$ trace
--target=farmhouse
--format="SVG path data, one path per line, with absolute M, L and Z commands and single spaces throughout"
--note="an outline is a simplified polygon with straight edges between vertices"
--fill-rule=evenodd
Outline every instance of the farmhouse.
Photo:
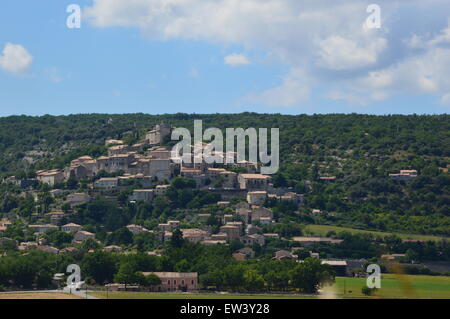
M 149 232 L 149 230 L 148 230 L 142 226 L 133 224 L 129 225 L 126 226 L 126 227 L 133 235 L 137 235 L 142 233 Z
M 190 242 L 194 243 L 198 243 L 204 240 L 209 234 L 209 233 L 203 230 L 199 229 L 182 229 L 183 237 L 185 239 Z
M 299 243 L 304 246 L 310 246 L 316 244 L 322 243 L 331 244 L 337 244 L 342 242 L 344 240 L 330 238 L 324 237 L 293 237 L 293 241 Z
M 48 171 L 38 171 L 37 174 L 37 180 L 43 183 L 46 183 L 52 186 L 53 186 L 64 181 L 64 175 L 62 171 L 58 170 L 52 170 Z
M 228 240 L 239 240 L 240 238 L 241 230 L 239 226 L 232 225 L 228 224 L 225 225 L 220 227 L 220 232 L 222 233 L 226 233 L 228 238 Z
M 95 235 L 92 233 L 85 231 L 79 231 L 74 234 L 74 236 L 73 243 L 76 244 L 80 243 L 88 239 L 95 239 Z
M 347 274 L 347 262 L 344 260 L 322 260 L 321 263 L 324 264 L 330 265 L 333 270 L 334 270 L 337 276 L 346 276 Z
M 269 181 L 271 180 L 271 177 L 266 175 L 258 174 L 240 174 L 238 176 L 238 180 L 239 186 L 241 189 L 254 190 L 267 190 Z
M 67 196 L 66 203 L 67 203 L 73 207 L 73 206 L 77 206 L 88 202 L 92 199 L 91 198 L 87 193 L 75 193 Z
M 166 136 L 170 134 L 171 130 L 171 127 L 162 123 L 163 124 L 156 125 L 154 129 L 154 130 L 149 131 L 146 135 L 146 141 L 151 145 L 156 145 L 161 144 Z
M 101 178 L 94 183 L 94 188 L 106 190 L 114 190 L 118 188 L 118 184 L 119 180 L 118 178 Z
M 254 191 L 252 192 L 248 192 L 247 195 L 247 202 L 251 205 L 256 205 L 260 206 L 263 205 L 267 197 L 267 192 L 265 191 Z
M 273 259 L 280 260 L 287 260 L 285 259 L 292 260 L 297 260 L 298 258 L 298 256 L 296 255 L 294 255 L 290 252 L 286 250 L 280 250 L 276 252 L 275 251 L 275 255 Z
M 152 189 L 137 189 L 135 190 L 134 190 L 132 195 L 130 196 L 129 200 L 134 201 L 141 201 L 150 202 L 153 200 L 155 191 Z
M 50 229 L 57 229 L 59 228 L 55 225 L 47 224 L 40 224 L 36 225 L 29 225 L 28 227 L 34 230 L 35 232 L 40 233 L 44 233 Z
M 396 174 L 389 174 L 389 178 L 390 177 L 396 180 L 408 181 L 417 177 L 418 175 L 417 170 L 400 170 L 400 173 Z
M 169 272 L 144 272 L 143 274 L 146 276 L 150 274 L 153 274 L 159 277 L 161 281 L 161 284 L 152 288 L 153 291 L 164 292 L 175 291 L 179 291 L 192 292 L 198 290 L 198 273 L 191 273 Z
M 61 227 L 61 231 L 69 233 L 75 233 L 81 230 L 83 228 L 79 225 L 74 223 L 68 223 L 70 224 L 66 224 L 62 226 Z

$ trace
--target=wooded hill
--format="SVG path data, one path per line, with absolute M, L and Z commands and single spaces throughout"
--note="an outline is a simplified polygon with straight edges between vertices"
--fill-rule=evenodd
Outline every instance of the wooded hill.
M 306 204 L 299 216 L 290 211 L 288 207 L 275 207 L 282 218 L 295 220 L 302 223 L 318 223 L 350 226 L 359 228 L 443 235 L 450 236 L 450 178 L 447 171 L 450 155 L 450 115 L 425 116 L 411 115 L 376 116 L 355 114 L 304 115 L 293 116 L 274 114 L 243 113 L 239 114 L 184 114 L 162 115 L 132 114 L 117 115 L 95 114 L 32 117 L 28 116 L 16 116 L 0 118 L 0 171 L 3 176 L 14 174 L 20 176 L 37 169 L 62 168 L 75 158 L 82 155 L 99 156 L 106 153 L 105 138 L 121 138 L 130 143 L 143 138 L 145 133 L 156 124 L 162 122 L 178 127 L 193 128 L 193 119 L 203 119 L 203 128 L 216 127 L 223 129 L 230 127 L 280 128 L 280 158 L 282 163 L 280 172 L 273 177 L 276 186 L 291 187 L 297 192 L 305 194 Z M 419 176 L 410 182 L 395 181 L 389 178 L 389 173 L 396 173 L 401 169 L 416 169 Z M 307 212 L 312 209 L 318 209 L 328 212 L 321 217 L 313 217 Z M 335 183 L 321 183 L 319 176 L 337 176 Z

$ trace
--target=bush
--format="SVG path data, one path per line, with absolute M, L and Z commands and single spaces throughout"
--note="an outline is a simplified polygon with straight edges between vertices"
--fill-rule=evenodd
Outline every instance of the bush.
M 361 291 L 364 295 L 369 296 L 371 296 L 376 292 L 377 288 L 370 288 L 367 286 L 363 286 L 365 287 L 362 287 Z

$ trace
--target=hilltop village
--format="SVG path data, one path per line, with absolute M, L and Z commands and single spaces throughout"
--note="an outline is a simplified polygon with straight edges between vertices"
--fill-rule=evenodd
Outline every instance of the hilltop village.
M 13 176 L 4 181 L 19 186 L 27 192 L 27 188 L 36 183 L 45 184 L 51 197 L 51 204 L 35 214 L 34 219 L 39 222 L 27 225 L 36 233 L 36 242 L 21 243 L 19 249 L 26 249 L 33 245 L 57 252 L 56 248 L 43 245 L 45 241 L 40 236 L 53 229 L 73 234 L 72 244 L 78 244 L 89 238 L 96 240 L 95 233 L 83 230 L 83 226 L 75 223 L 61 223 L 76 213 L 78 206 L 85 205 L 100 196 L 116 201 L 118 197 L 128 193 L 126 201 L 133 204 L 140 202 L 151 203 L 159 197 L 164 196 L 171 187 L 171 182 L 191 181 L 194 188 L 212 194 L 211 198 L 221 199 L 214 203 L 218 211 L 210 212 L 201 212 L 194 215 L 188 214 L 184 220 L 168 220 L 149 229 L 141 225 L 130 224 L 125 227 L 134 235 L 147 232 L 152 233 L 161 243 L 170 240 L 173 230 L 180 228 L 185 239 L 189 241 L 206 245 L 226 244 L 233 240 L 239 241 L 248 247 L 256 243 L 263 247 L 267 238 L 280 237 L 275 233 L 262 233 L 262 226 L 275 225 L 274 212 L 263 205 L 267 200 L 291 202 L 296 208 L 302 205 L 303 196 L 288 189 L 274 188 L 270 176 L 259 174 L 257 163 L 243 162 L 223 167 L 216 167 L 205 162 L 192 164 L 178 164 L 171 160 L 171 148 L 160 145 L 172 131 L 170 126 L 159 124 L 153 130 L 148 132 L 144 140 L 137 144 L 127 145 L 121 140 L 105 140 L 108 147 L 108 156 L 95 157 L 83 156 L 71 161 L 70 166 L 62 170 L 37 171 L 35 179 L 17 179 Z M 68 190 L 61 186 L 83 182 L 83 190 Z M 216 218 L 221 225 L 216 232 L 208 223 Z M 117 246 L 106 246 L 107 250 L 123 250 Z M 29 190 L 38 203 L 40 194 Z M 237 251 L 236 258 L 246 258 Z M 192 223 L 200 227 L 191 228 Z

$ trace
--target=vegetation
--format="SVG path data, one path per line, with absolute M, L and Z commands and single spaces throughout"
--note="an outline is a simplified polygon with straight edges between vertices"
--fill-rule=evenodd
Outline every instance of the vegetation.
M 257 262 L 251 261 L 245 263 L 239 262 L 232 258 L 230 247 L 222 245 L 215 246 L 206 246 L 184 242 L 172 241 L 166 248 L 163 257 L 153 256 L 144 253 L 126 254 L 109 253 L 100 251 L 94 252 L 80 250 L 72 254 L 51 254 L 39 251 L 32 251 L 28 254 L 22 255 L 11 250 L 7 256 L 0 259 L 0 285 L 9 288 L 13 287 L 22 289 L 39 288 L 49 288 L 53 286 L 52 279 L 54 273 L 65 273 L 66 267 L 70 264 L 75 263 L 80 265 L 83 279 L 92 284 L 103 284 L 113 282 L 150 286 L 159 284 L 159 279 L 153 275 L 145 276 L 141 272 L 169 271 L 186 272 L 195 271 L 199 273 L 201 286 L 205 288 L 212 287 L 216 289 L 243 292 L 256 292 L 288 290 L 293 290 L 308 293 L 315 293 L 322 285 L 334 281 L 333 271 L 314 259 L 306 259 L 303 264 L 298 264 L 294 261 L 276 261 L 269 259 Z
M 192 128 L 194 119 L 202 119 L 205 127 L 244 127 L 280 127 L 281 170 L 274 178 L 275 187 L 292 187 L 295 191 L 305 194 L 305 206 L 299 216 L 293 216 L 288 206 L 275 209 L 280 217 L 308 224 L 330 224 L 362 229 L 443 236 L 450 236 L 450 201 L 449 192 L 450 178 L 447 172 L 450 153 L 449 129 L 450 119 L 449 115 L 423 116 L 405 116 L 337 115 L 300 115 L 296 116 L 244 113 L 239 114 L 190 115 L 186 114 L 160 115 L 135 114 L 117 115 L 90 114 L 82 115 L 29 117 L 25 116 L 13 116 L 0 119 L 0 172 L 4 175 L 32 176 L 37 169 L 61 168 L 77 157 L 83 155 L 101 156 L 107 151 L 103 141 L 108 138 L 124 138 L 129 143 L 141 139 L 147 130 L 157 123 L 163 122 L 179 127 Z M 202 194 L 192 190 L 176 189 L 170 196 L 172 208 L 179 207 L 197 208 L 216 199 L 213 194 Z M 2 212 L 19 211 L 25 216 L 30 215 L 31 201 L 0 190 L 0 207 Z M 394 181 L 387 176 L 401 169 L 417 169 L 420 176 L 411 182 Z M 337 176 L 336 183 L 321 183 L 318 176 Z M 306 214 L 313 209 L 322 209 L 326 214 L 313 217 Z M 41 197 L 43 209 L 51 203 L 49 198 Z M 165 202 L 160 202 L 157 211 L 164 211 Z

